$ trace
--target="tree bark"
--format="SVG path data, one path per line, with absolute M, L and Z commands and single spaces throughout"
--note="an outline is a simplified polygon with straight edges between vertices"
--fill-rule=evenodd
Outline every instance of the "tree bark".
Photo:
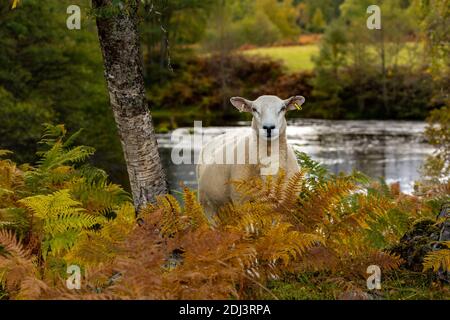
M 388 104 L 387 86 L 386 81 L 387 83 L 386 70 L 386 66 L 385 45 L 384 31 L 383 27 L 380 31 L 379 29 L 380 35 L 380 52 L 381 64 L 382 86 L 382 94 L 383 106 L 386 113 L 384 117 L 389 118 L 391 117 L 390 112 L 390 108 Z
M 160 158 L 151 115 L 149 111 L 145 93 L 138 27 L 138 12 L 139 0 L 129 0 L 126 6 L 117 13 L 107 16 L 102 14 L 100 10 L 112 5 L 111 0 L 93 0 L 93 8 L 99 12 L 96 16 L 96 21 L 99 39 L 104 62 L 105 74 L 109 93 L 110 103 L 115 119 L 121 141 L 128 172 L 134 204 L 137 211 L 148 202 L 154 202 L 156 195 L 167 193 L 167 185 Z

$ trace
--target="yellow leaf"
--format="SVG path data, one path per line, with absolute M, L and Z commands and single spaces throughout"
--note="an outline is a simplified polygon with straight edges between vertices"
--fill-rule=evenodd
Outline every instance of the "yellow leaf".
M 19 2 L 19 0 L 13 0 L 12 7 L 12 9 L 15 9 L 17 6 Z

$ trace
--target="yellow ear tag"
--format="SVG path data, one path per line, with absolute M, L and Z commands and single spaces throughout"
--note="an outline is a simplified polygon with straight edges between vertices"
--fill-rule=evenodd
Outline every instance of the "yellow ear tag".
M 302 107 L 297 103 L 295 103 L 294 106 L 295 106 L 297 110 L 301 111 L 302 109 Z

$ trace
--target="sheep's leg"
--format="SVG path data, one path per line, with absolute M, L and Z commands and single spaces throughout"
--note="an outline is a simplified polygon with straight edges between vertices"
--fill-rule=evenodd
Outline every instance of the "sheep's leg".
M 245 199 L 243 199 L 242 195 L 237 192 L 236 192 L 235 188 L 231 188 L 230 193 L 231 202 L 235 204 L 240 203 L 245 201 Z
M 204 212 L 208 219 L 211 221 L 215 214 L 217 214 L 217 209 L 213 204 L 208 197 L 204 192 L 200 192 L 199 195 L 199 201 L 202 206 L 204 210 Z
M 296 173 L 300 171 L 300 167 L 298 163 L 297 158 L 294 152 L 291 147 L 288 147 L 287 158 L 287 164 L 286 168 L 287 178 L 289 178 Z

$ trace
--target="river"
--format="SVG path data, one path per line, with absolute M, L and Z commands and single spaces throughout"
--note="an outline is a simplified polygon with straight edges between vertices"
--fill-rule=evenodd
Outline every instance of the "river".
M 296 119 L 288 121 L 287 135 L 288 141 L 297 149 L 308 154 L 314 159 L 325 165 L 332 173 L 349 172 L 356 169 L 374 178 L 384 177 L 388 183 L 399 182 L 403 192 L 409 193 L 413 192 L 413 182 L 419 178 L 419 169 L 427 155 L 432 154 L 433 148 L 425 141 L 423 133 L 426 126 L 426 122 L 411 121 L 345 120 L 329 120 Z M 169 185 L 171 190 L 180 190 L 180 182 L 191 188 L 197 188 L 194 164 L 184 164 L 176 165 L 171 159 L 171 153 L 176 142 L 172 141 L 171 137 L 173 133 L 182 136 L 187 137 L 193 133 L 193 128 L 180 128 L 170 133 L 157 135 L 162 160 L 168 177 Z M 203 134 L 207 137 L 212 137 L 222 133 L 226 130 L 242 130 L 242 127 L 249 126 L 249 123 L 241 122 L 231 127 L 209 127 L 203 128 Z M 192 148 L 192 153 L 197 153 L 200 148 Z

